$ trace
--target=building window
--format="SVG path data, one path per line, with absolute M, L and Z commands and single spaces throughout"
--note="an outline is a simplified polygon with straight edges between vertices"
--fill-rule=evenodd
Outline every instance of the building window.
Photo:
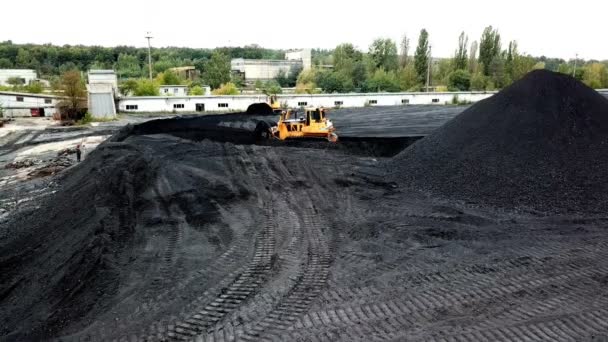
M 175 109 L 184 109 L 185 107 L 185 105 L 183 104 L 174 104 L 173 107 Z
M 164 93 L 168 93 L 169 89 L 165 88 L 164 91 Z
M 126 110 L 136 110 L 138 109 L 138 105 L 126 105 Z
M 370 104 L 377 104 L 377 100 L 370 100 L 369 99 L 368 104 L 372 105 Z
M 307 102 L 298 102 L 298 106 L 303 107 L 303 106 L 307 106 Z
M 200 112 L 205 111 L 205 104 L 203 103 L 196 103 L 195 105 L 196 111 Z
M 174 88 L 174 94 L 178 94 L 179 89 L 178 88 Z
M 433 100 L 432 98 L 432 103 L 439 103 L 439 99 L 438 98 L 434 98 Z
M 45 104 L 51 104 L 52 102 L 52 100 L 50 99 L 45 99 Z
M 24 102 L 24 98 L 21 96 L 17 96 L 16 99 L 17 102 Z
M 221 108 L 228 108 L 228 103 L 218 103 L 218 107 Z
M 335 101 L 334 104 L 336 106 L 341 106 L 343 105 L 343 101 Z
M 410 100 L 409 102 L 409 99 L 402 99 L 401 102 L 403 104 L 409 104 Z

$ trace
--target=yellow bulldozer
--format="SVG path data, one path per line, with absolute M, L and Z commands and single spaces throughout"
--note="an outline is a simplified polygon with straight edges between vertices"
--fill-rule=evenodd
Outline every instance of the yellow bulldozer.
M 338 136 L 332 122 L 327 117 L 327 110 L 322 108 L 307 108 L 303 110 L 303 114 L 296 111 L 286 110 L 281 110 L 279 120 L 276 125 L 272 125 L 265 121 L 259 122 L 256 128 L 256 133 L 260 139 L 266 139 L 275 138 L 282 140 L 297 138 L 324 138 L 331 142 L 338 142 Z

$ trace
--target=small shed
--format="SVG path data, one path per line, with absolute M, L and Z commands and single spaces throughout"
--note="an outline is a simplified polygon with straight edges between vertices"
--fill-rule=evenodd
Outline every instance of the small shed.
M 184 85 L 161 85 L 160 88 L 160 95 L 163 96 L 187 96 L 188 90 L 188 86 Z

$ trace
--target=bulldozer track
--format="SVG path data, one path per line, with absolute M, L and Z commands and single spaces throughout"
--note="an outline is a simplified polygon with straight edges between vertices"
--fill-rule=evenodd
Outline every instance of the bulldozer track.
M 317 215 L 313 212 L 312 203 L 306 210 L 302 219 L 303 225 L 307 231 L 306 232 L 309 243 L 307 264 L 304 268 L 302 273 L 295 285 L 288 294 L 275 307 L 268 315 L 253 325 L 245 329 L 241 339 L 246 341 L 251 340 L 260 340 L 277 334 L 282 330 L 286 329 L 301 315 L 307 311 L 310 304 L 321 292 L 322 288 L 325 287 L 329 271 L 331 261 L 326 242 L 322 237 L 320 229 L 322 224 Z
M 184 311 L 194 313 L 184 315 L 185 319 L 179 319 L 173 324 L 167 326 L 166 332 L 162 331 L 164 327 L 158 327 L 159 333 L 155 336 L 149 336 L 161 340 L 189 340 L 198 335 L 203 334 L 238 308 L 252 296 L 267 279 L 272 267 L 272 257 L 275 251 L 275 238 L 276 224 L 272 198 L 269 203 L 265 204 L 263 212 L 263 227 L 256 236 L 255 249 L 252 259 L 243 270 L 235 275 L 227 286 L 223 287 L 215 294 L 202 294 L 200 304 L 196 304 Z M 263 182 L 254 164 L 249 158 L 247 153 L 240 153 L 242 163 L 251 176 L 250 180 L 255 183 L 257 188 L 263 189 Z M 238 145 L 236 151 L 247 152 Z
M 256 245 L 255 252 L 252 259 L 243 272 L 239 274 L 231 284 L 226 288 L 222 289 L 214 300 L 200 309 L 200 310 L 183 321 L 177 322 L 174 326 L 170 326 L 167 333 L 168 340 L 188 340 L 204 332 L 237 308 L 254 293 L 264 283 L 271 268 L 271 258 L 274 251 L 274 226 L 271 216 L 272 209 L 267 208 L 265 216 L 265 225 L 263 229 L 256 238 Z
M 576 289 L 579 280 L 595 273 L 593 269 L 577 272 L 572 276 L 564 276 L 514 283 L 514 285 L 471 291 L 456 290 L 440 294 L 427 292 L 408 295 L 392 295 L 400 300 L 375 300 L 368 304 L 342 306 L 331 309 L 308 313 L 294 324 L 294 331 L 284 339 L 294 339 L 298 336 L 312 335 L 310 340 L 324 340 L 323 336 L 333 333 L 346 341 L 350 328 L 363 329 L 364 333 L 359 332 L 358 338 L 377 335 L 383 340 L 394 338 L 400 336 L 411 338 L 415 332 L 404 333 L 404 329 L 414 328 L 416 322 L 433 322 L 438 313 L 450 307 L 456 307 L 460 310 L 466 310 L 473 307 L 472 304 L 478 302 L 495 302 L 509 298 L 513 294 L 522 291 L 526 293 L 537 291 L 558 296 L 564 293 L 572 293 L 572 298 L 567 301 L 561 301 L 557 296 L 551 304 L 555 306 L 568 302 L 575 302 L 590 295 L 589 290 L 584 290 L 577 293 L 571 292 Z M 543 314 L 550 318 L 553 312 L 550 304 L 545 304 L 544 310 L 534 310 L 533 304 L 529 308 L 521 307 L 512 317 L 520 317 L 527 320 L 544 318 Z M 521 321 L 515 320 L 499 323 L 497 317 L 497 325 L 514 324 Z M 464 330 L 489 330 L 489 327 L 480 327 L 476 329 L 468 327 Z M 555 285 L 566 280 L 570 281 L 570 285 Z M 605 306 L 605 302 L 593 302 L 595 306 Z M 379 330 L 383 323 L 392 320 L 388 325 Z M 463 330 L 459 327 L 453 330 Z

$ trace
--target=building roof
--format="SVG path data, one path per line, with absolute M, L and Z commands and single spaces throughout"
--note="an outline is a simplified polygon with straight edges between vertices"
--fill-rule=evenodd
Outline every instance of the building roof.
M 0 72 L 23 72 L 34 73 L 37 72 L 33 69 L 0 69 Z
M 189 86 L 185 85 L 162 85 L 158 86 L 161 88 L 170 87 L 174 87 L 172 88 L 179 87 L 186 87 L 186 88 Z
M 113 70 L 89 70 L 88 74 L 115 74 L 115 71 Z
M 17 96 L 29 97 L 38 98 L 51 98 L 58 99 L 62 97 L 60 96 L 55 95 L 39 94 L 26 93 L 18 92 L 4 91 L 0 91 L 0 95 Z
M 184 66 L 180 67 L 177 67 L 169 68 L 169 70 L 182 71 L 191 70 L 195 69 L 195 66 Z

